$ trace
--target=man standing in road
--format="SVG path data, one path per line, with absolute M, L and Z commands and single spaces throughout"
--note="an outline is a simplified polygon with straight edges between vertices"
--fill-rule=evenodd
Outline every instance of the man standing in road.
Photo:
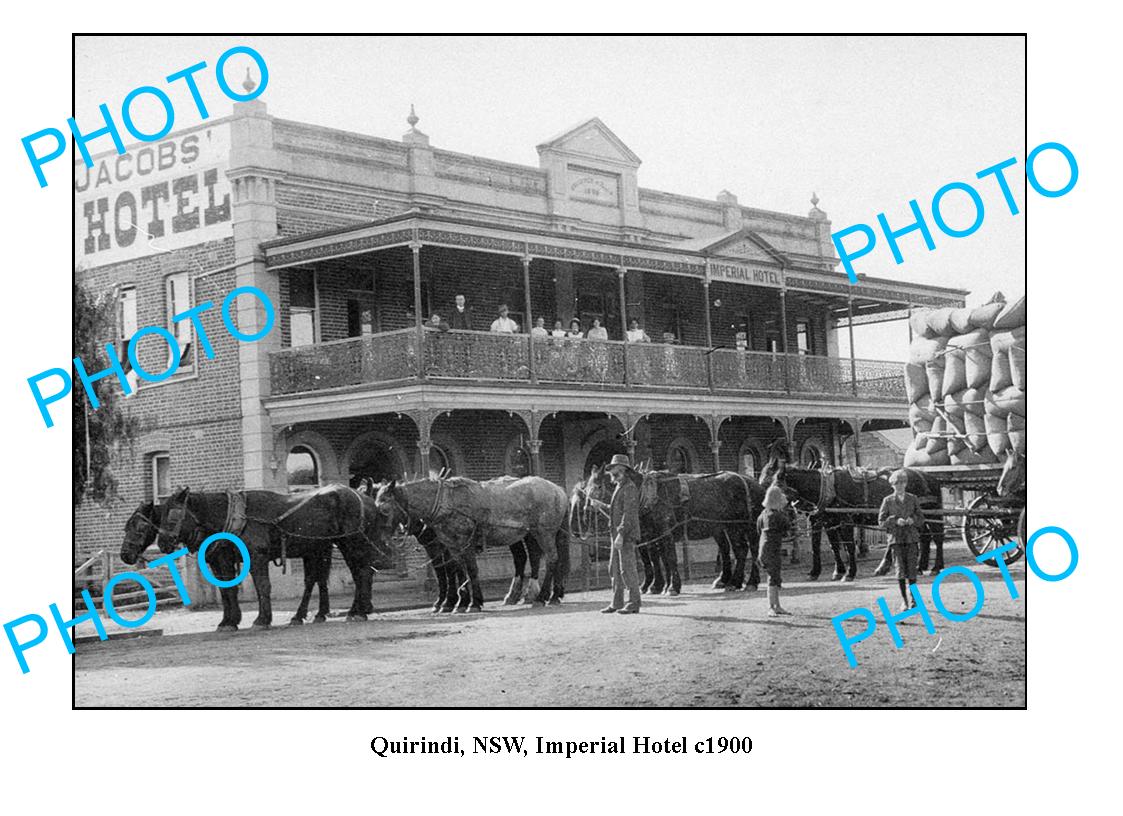
M 639 611 L 641 597 L 636 562 L 636 547 L 639 537 L 639 491 L 630 475 L 632 470 L 629 457 L 623 454 L 613 455 L 607 469 L 616 486 L 610 504 L 612 543 L 609 570 L 612 584 L 613 596 L 612 603 L 600 611 L 607 613 L 633 614 Z M 625 587 L 628 592 L 628 601 L 624 602 Z

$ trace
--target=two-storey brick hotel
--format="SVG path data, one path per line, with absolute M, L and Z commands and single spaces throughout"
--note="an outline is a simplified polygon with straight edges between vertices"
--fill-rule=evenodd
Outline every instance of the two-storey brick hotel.
M 567 487 L 616 451 L 674 470 L 759 472 L 767 445 L 783 436 L 801 461 L 838 460 L 858 430 L 905 426 L 906 408 L 901 364 L 838 357 L 837 333 L 860 323 L 904 318 L 912 306 L 963 305 L 964 291 L 866 278 L 853 288 L 836 268 L 829 220 L 814 197 L 808 216 L 752 209 L 724 191 L 711 201 L 643 188 L 639 182 L 640 159 L 603 123 L 593 118 L 537 146 L 539 166 L 525 166 L 439 149 L 418 129 L 415 115 L 399 141 L 273 118 L 260 100 L 236 105 L 233 115 L 77 168 L 75 249 L 80 279 L 119 302 L 119 343 L 144 325 L 172 326 L 171 316 L 207 300 L 217 306 L 202 318 L 216 356 L 207 360 L 186 321 L 173 326 L 184 357 L 179 373 L 162 383 L 143 383 L 127 404 L 143 418 L 144 434 L 117 466 L 122 498 L 112 511 L 86 504 L 77 512 L 78 555 L 119 547 L 123 523 L 138 502 L 166 496 L 173 486 L 298 489 L 317 484 L 427 473 L 445 468 L 476 479 L 535 472 Z M 224 331 L 217 307 L 229 290 L 248 284 L 265 291 L 277 308 L 277 327 L 264 340 L 239 344 Z M 584 333 L 599 319 L 607 340 L 552 336 L 556 320 L 567 330 L 575 317 Z M 520 328 L 515 334 L 489 331 L 502 303 Z M 168 353 L 156 338 L 140 354 L 159 372 Z M 245 297 L 236 318 L 248 332 L 263 316 Z M 627 342 L 633 320 L 652 342 Z M 428 328 L 433 312 L 459 329 Z M 542 317 L 548 336 L 527 332 Z

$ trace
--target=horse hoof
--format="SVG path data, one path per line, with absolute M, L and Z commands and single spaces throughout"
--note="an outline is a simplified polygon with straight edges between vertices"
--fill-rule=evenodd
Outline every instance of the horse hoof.
M 849 575 L 844 576 L 842 580 L 844 581 L 842 582 L 852 582 L 854 581 L 856 576 L 847 574 Z
M 712 585 L 712 589 L 721 589 L 726 586 L 725 582 L 719 578 L 714 581 Z
M 453 613 L 458 614 L 462 614 L 467 612 L 467 608 L 465 607 L 457 607 L 453 610 Z
M 223 623 L 224 624 L 219 624 L 216 630 L 218 632 L 232 632 L 237 630 L 238 626 L 233 624 Z
M 838 581 L 844 577 L 844 573 L 836 572 L 832 574 L 830 581 Z
M 312 622 L 314 624 L 321 624 L 326 623 L 326 616 L 317 615 Z
M 367 616 L 365 614 L 349 613 L 346 618 L 346 622 L 364 622 L 367 620 Z
M 680 590 L 673 588 L 667 591 L 667 595 L 672 597 L 679 596 Z
M 758 590 L 758 584 L 754 583 L 750 583 L 745 586 L 745 591 L 750 592 L 754 592 Z
M 270 622 L 259 622 L 255 621 L 252 625 L 254 629 L 262 629 L 260 630 L 270 629 L 272 625 Z
M 473 605 L 468 608 L 467 612 L 472 613 L 482 613 L 482 605 Z
M 455 607 L 443 606 L 437 611 L 441 614 L 449 614 L 454 611 Z
M 730 584 L 724 586 L 724 592 L 731 592 L 740 590 L 742 587 Z
M 549 604 L 552 605 L 560 605 L 563 601 L 559 598 L 555 597 L 550 599 Z
M 300 626 L 304 624 L 304 620 L 301 618 L 295 618 L 291 619 L 288 625 L 291 626 Z
M 807 575 L 807 580 L 810 581 L 817 581 L 819 574 L 815 573 L 812 573 Z
M 650 590 L 650 594 L 655 595 L 662 595 L 665 591 L 664 587 L 660 587 L 656 588 L 654 587 Z

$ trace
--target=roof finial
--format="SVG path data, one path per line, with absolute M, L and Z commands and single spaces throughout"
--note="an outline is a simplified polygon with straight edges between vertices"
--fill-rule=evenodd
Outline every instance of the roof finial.
M 248 94 L 256 88 L 257 84 L 252 77 L 249 66 L 246 70 L 246 76 L 242 83 L 242 86 Z
M 415 109 L 413 103 L 411 103 L 410 112 L 407 118 L 407 122 L 410 126 L 412 130 L 416 130 L 416 125 L 419 121 L 419 118 L 416 114 Z
M 813 207 L 817 207 L 820 199 L 818 197 L 816 192 L 813 192 L 811 199 L 811 204 L 812 202 Z

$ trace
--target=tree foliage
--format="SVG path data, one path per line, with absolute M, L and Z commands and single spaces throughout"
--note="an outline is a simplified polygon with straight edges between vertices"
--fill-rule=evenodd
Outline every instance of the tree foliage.
M 106 505 L 116 497 L 118 482 L 112 470 L 113 461 L 123 447 L 131 446 L 139 431 L 139 420 L 130 413 L 117 378 L 111 376 L 98 381 L 95 385 L 99 407 L 90 411 L 87 394 L 76 376 L 72 393 L 73 483 L 73 502 L 75 507 L 86 498 Z M 116 324 L 116 298 L 109 294 L 97 295 L 81 285 L 75 273 L 74 288 L 74 355 L 81 359 L 87 372 L 94 373 L 110 367 L 104 344 L 114 339 Z

